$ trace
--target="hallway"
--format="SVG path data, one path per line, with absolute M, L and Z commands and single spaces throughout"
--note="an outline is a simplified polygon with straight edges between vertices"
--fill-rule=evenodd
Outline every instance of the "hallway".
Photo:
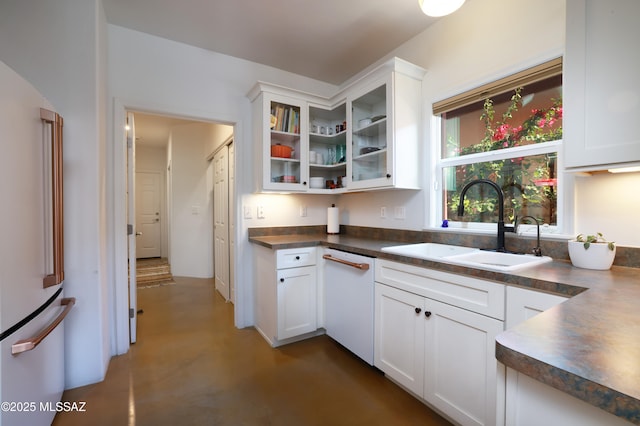
M 327 337 L 323 336 L 275 349 L 271 348 L 253 328 L 239 330 L 233 326 L 233 305 L 225 302 L 214 289 L 213 280 L 175 277 L 176 284 L 138 290 L 138 308 L 144 311 L 138 318 L 138 341 L 127 354 L 112 358 L 105 381 L 67 391 L 63 394 L 63 401 L 86 402 L 84 412 L 58 413 L 53 425 L 60 426 L 83 425 L 218 425 L 222 426 L 249 425 L 445 425 L 449 423 Z

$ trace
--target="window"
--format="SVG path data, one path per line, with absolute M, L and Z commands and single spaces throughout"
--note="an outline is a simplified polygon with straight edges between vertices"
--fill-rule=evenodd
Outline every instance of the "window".
M 513 222 L 516 217 L 533 216 L 543 223 L 553 226 L 558 225 L 558 188 L 561 184 L 558 172 L 558 154 L 561 150 L 562 128 L 562 64 L 560 58 L 531 69 L 434 104 L 434 114 L 437 118 L 440 140 L 436 164 L 436 177 L 439 190 L 438 211 L 440 217 L 455 222 L 467 222 L 466 226 L 481 228 L 483 223 L 497 223 L 498 195 L 490 185 L 476 185 L 470 188 L 464 199 L 465 215 L 458 218 L 457 211 L 461 189 L 467 183 L 477 179 L 488 179 L 498 184 L 504 192 L 504 222 Z

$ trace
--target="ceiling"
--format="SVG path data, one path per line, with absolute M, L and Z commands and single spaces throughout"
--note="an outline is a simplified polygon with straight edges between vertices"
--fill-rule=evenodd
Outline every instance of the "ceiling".
M 164 0 L 102 0 L 108 23 L 258 63 L 337 85 L 341 84 L 397 47 L 423 31 L 437 19 L 422 14 L 416 0 Z M 178 119 L 136 113 L 136 137 L 141 145 L 165 146 L 171 127 L 184 122 Z
M 105 12 L 108 23 L 251 61 L 338 85 L 381 58 L 400 45 L 423 31 L 436 20 L 421 13 L 417 0 L 180 0 L 103 0 Z
M 153 147 L 162 147 L 167 146 L 171 130 L 174 126 L 192 123 L 196 123 L 197 121 L 188 120 L 180 118 L 151 114 L 134 112 L 135 126 L 135 130 L 136 144 L 139 145 Z

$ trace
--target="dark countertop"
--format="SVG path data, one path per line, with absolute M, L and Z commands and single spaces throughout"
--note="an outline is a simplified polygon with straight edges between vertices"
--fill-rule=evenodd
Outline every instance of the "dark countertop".
M 281 249 L 318 245 L 455 273 L 464 274 L 505 284 L 568 296 L 572 298 L 500 334 L 496 340 L 496 358 L 504 364 L 539 381 L 576 397 L 635 424 L 640 424 L 640 270 L 636 268 L 615 266 L 606 271 L 589 270 L 573 267 L 569 262 L 557 261 L 511 273 L 495 272 L 395 255 L 379 251 L 383 247 L 407 243 L 342 235 L 308 234 L 296 235 L 252 236 L 250 242 L 272 249 Z

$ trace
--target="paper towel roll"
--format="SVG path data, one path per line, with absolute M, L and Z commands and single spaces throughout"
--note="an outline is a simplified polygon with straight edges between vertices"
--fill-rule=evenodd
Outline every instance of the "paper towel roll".
M 339 234 L 339 209 L 334 206 L 328 208 L 327 217 L 327 234 Z

